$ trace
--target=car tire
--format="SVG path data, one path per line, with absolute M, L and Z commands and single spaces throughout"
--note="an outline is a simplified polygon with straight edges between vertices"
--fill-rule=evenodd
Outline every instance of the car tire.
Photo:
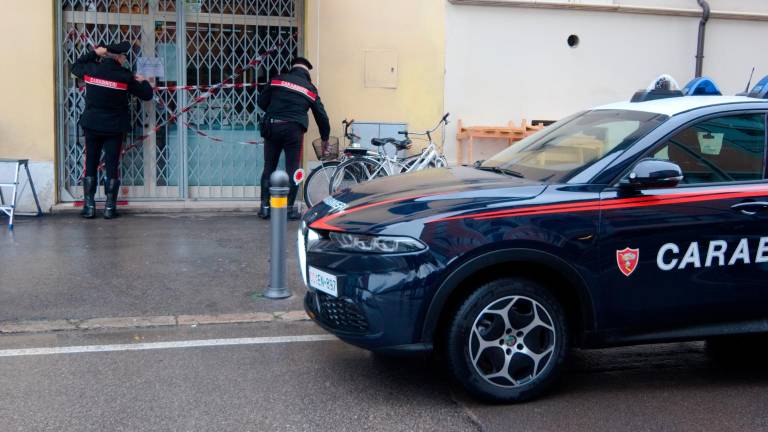
M 508 403 L 527 401 L 540 395 L 556 381 L 562 369 L 568 349 L 568 334 L 566 320 L 562 306 L 543 285 L 525 278 L 504 278 L 487 283 L 472 293 L 459 308 L 448 330 L 446 348 L 446 356 L 451 374 L 472 395 L 485 401 Z
M 727 367 L 746 367 L 750 368 L 757 367 L 762 368 L 768 360 L 768 334 L 758 333 L 757 334 L 737 335 L 723 336 L 711 338 L 706 341 L 705 352 L 714 363 Z

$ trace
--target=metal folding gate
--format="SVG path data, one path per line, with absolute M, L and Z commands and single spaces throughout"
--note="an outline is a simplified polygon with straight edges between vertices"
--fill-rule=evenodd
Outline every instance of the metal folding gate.
M 300 26 L 303 13 L 303 0 L 57 0 L 59 152 L 59 169 L 62 200 L 71 201 L 83 196 L 80 182 L 83 172 L 84 137 L 77 123 L 84 106 L 84 87 L 69 71 L 71 64 L 93 44 L 108 44 L 123 40 L 131 41 L 133 48 L 128 60 L 132 69 L 154 70 L 156 92 L 153 102 L 133 101 L 132 106 L 132 131 L 127 135 L 121 165 L 122 197 L 135 200 L 217 199 L 253 199 L 259 196 L 259 178 L 263 164 L 258 127 L 257 86 L 288 67 L 291 58 L 302 52 Z M 210 91 L 210 87 L 233 77 L 225 86 Z M 247 68 L 248 63 L 263 57 L 259 66 Z

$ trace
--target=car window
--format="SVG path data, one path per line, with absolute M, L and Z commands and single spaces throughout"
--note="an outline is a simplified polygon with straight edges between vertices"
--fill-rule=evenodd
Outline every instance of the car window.
M 620 110 L 598 110 L 584 113 L 557 123 L 539 133 L 525 139 L 489 159 L 482 164 L 482 168 L 499 168 L 513 171 L 530 180 L 552 183 L 566 182 L 593 164 L 611 154 L 628 148 L 668 118 L 660 114 Z
M 758 180 L 763 179 L 765 165 L 765 140 L 766 134 L 765 116 L 761 114 L 746 114 L 721 117 L 701 122 L 678 133 L 666 142 L 664 146 L 652 156 L 656 158 L 671 161 L 681 166 L 684 176 L 683 184 L 691 184 Z

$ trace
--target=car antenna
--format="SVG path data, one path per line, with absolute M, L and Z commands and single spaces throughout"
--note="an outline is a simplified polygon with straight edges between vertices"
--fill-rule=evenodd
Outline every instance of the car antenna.
M 753 67 L 745 90 L 745 93 L 749 93 L 751 84 L 753 77 L 755 69 L 755 67 Z

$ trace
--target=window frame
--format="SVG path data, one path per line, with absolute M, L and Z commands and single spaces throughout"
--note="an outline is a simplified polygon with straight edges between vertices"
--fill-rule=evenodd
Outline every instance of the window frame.
M 765 132 L 764 145 L 764 170 L 763 180 L 768 180 L 768 112 L 763 112 L 766 124 Z
M 614 188 L 618 188 L 619 182 L 627 176 L 632 171 L 639 161 L 652 157 L 652 155 L 661 150 L 670 140 L 683 131 L 704 122 L 723 117 L 741 116 L 755 114 L 762 115 L 764 120 L 763 159 L 763 175 L 762 179 L 753 180 L 733 181 L 700 183 L 686 184 L 681 183 L 674 189 L 683 188 L 697 188 L 724 185 L 732 185 L 762 183 L 768 181 L 768 111 L 762 110 L 749 109 L 742 111 L 732 111 L 715 113 L 697 118 L 680 126 L 668 134 L 641 154 L 637 159 L 623 174 L 618 177 L 613 186 Z

